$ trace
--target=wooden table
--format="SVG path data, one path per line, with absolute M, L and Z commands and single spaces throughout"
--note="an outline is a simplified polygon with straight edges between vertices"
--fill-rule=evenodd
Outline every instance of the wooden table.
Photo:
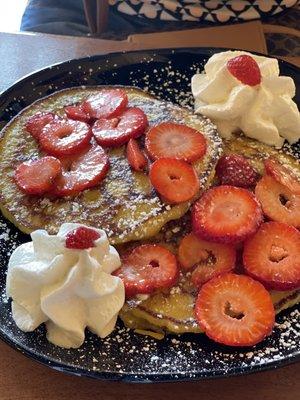
M 0 33 L 0 59 L 2 62 L 0 71 L 0 92 L 25 75 L 52 64 L 74 58 L 82 57 L 95 54 L 103 54 L 116 51 L 120 51 L 133 50 L 141 48 L 150 48 L 154 46 L 149 39 L 149 34 L 144 36 L 143 42 L 139 34 L 134 37 L 135 41 L 124 41 L 120 42 L 89 38 L 39 34 L 20 34 Z M 241 37 L 236 37 L 235 25 L 227 32 L 228 27 L 222 27 L 221 38 L 207 30 L 205 35 L 198 36 L 196 41 L 194 36 L 192 44 L 188 37 L 181 32 L 179 41 L 170 42 L 170 35 L 164 34 L 159 41 L 156 37 L 154 42 L 156 46 L 165 47 L 190 47 L 201 46 L 243 48 L 264 53 L 266 49 L 264 41 L 262 28 L 258 22 L 249 22 L 238 29 L 242 31 Z M 288 61 L 300 66 L 300 57 L 285 57 Z M 248 35 L 254 38 L 254 45 L 249 39 Z
M 262 372 L 246 376 L 188 383 L 156 384 L 127 384 L 115 382 L 102 382 L 89 379 L 70 376 L 52 370 L 29 359 L 0 342 L 0 400 L 94 400 L 98 399 L 107 400 L 198 400 L 293 400 L 299 399 L 300 387 L 299 377 L 300 373 L 300 364 L 287 366 L 277 370 Z
M 300 364 L 283 367 L 277 370 L 263 372 L 240 377 L 187 383 L 144 385 L 134 385 L 112 382 L 103 382 L 65 375 L 38 364 L 10 348 L 0 341 L 0 400 L 62 400 L 67 399 L 77 400 L 92 399 L 115 400 L 139 399 L 148 400 L 158 399 L 171 400 L 184 399 L 227 400 L 231 399 L 254 400 L 295 400 L 299 398 L 300 388 Z M 52 63 L 76 57 L 113 51 L 118 49 L 118 43 L 112 42 L 109 47 L 105 42 L 98 39 L 71 38 L 43 35 L 17 35 L 0 33 L 0 57 L 2 61 L 0 77 L 0 92 L 22 76 Z

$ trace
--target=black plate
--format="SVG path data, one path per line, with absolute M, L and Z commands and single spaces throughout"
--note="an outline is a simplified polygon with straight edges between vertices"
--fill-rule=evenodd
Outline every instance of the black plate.
M 2 295 L 0 299 L 0 335 L 3 340 L 26 355 L 55 369 L 69 373 L 97 378 L 139 382 L 188 380 L 212 377 L 229 376 L 277 367 L 300 359 L 299 326 L 300 307 L 296 307 L 280 314 L 273 335 L 252 349 L 238 349 L 222 347 L 212 342 L 203 335 L 170 336 L 161 341 L 138 335 L 120 325 L 107 339 L 101 340 L 88 332 L 85 343 L 80 349 L 72 350 L 59 349 L 46 341 L 44 328 L 41 327 L 32 333 L 22 333 L 11 320 L 10 305 L 5 296 L 5 279 L 8 258 L 14 248 L 21 243 L 30 239 L 0 216 L 0 287 Z M 12 86 L 0 96 L 0 129 L 21 110 L 35 100 L 58 90 L 71 86 L 111 84 L 135 85 L 165 99 L 187 106 L 191 105 L 190 84 L 191 76 L 202 68 L 207 59 L 221 49 L 196 49 L 164 50 L 112 54 L 108 56 L 96 56 L 65 62 L 42 70 L 26 77 Z M 293 77 L 299 90 L 300 88 L 300 70 L 288 63 L 280 62 L 281 73 Z M 300 90 L 296 101 L 300 103 Z

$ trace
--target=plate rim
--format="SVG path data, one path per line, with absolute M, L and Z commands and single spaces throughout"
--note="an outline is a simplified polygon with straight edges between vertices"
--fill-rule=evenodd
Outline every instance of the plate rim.
M 157 383 L 199 381 L 205 379 L 211 379 L 228 378 L 236 376 L 248 375 L 257 372 L 275 369 L 287 365 L 294 364 L 300 361 L 300 351 L 294 351 L 286 357 L 276 360 L 274 359 L 266 363 L 243 367 L 233 367 L 228 374 L 206 372 L 201 371 L 190 373 L 194 376 L 187 376 L 187 373 L 174 372 L 158 373 L 134 373 L 110 371 L 94 371 L 83 368 L 85 367 L 68 366 L 63 362 L 55 360 L 44 354 L 34 352 L 23 345 L 20 345 L 0 329 L 0 339 L 14 350 L 37 362 L 50 368 L 70 375 L 83 376 L 104 381 L 120 381 L 130 383 Z M 173 47 L 160 49 L 150 49 L 114 52 L 105 54 L 94 54 L 90 56 L 80 57 L 69 59 L 48 65 L 33 71 L 23 76 L 14 82 L 0 93 L 0 108 L 1 106 L 1 100 L 7 96 L 16 89 L 16 87 L 28 80 L 36 77 L 56 67 L 75 62 L 92 62 L 98 60 L 129 55 L 152 54 L 157 55 L 164 54 L 169 55 L 177 53 L 203 54 L 209 56 L 215 53 L 232 50 L 235 51 L 245 51 L 247 50 L 215 47 L 186 47 L 174 48 Z M 300 67 L 279 58 L 257 52 L 251 51 L 252 54 L 277 59 L 280 65 L 286 65 L 300 75 Z
M 35 353 L 23 346 L 18 344 L 0 329 L 0 339 L 14 350 L 32 360 L 51 369 L 71 375 L 86 377 L 103 381 L 117 381 L 127 383 L 158 383 L 193 382 L 208 379 L 214 380 L 223 378 L 227 379 L 231 377 L 238 376 L 250 375 L 254 373 L 272 370 L 282 367 L 300 362 L 300 352 L 293 352 L 287 357 L 277 360 L 272 360 L 271 362 L 260 364 L 256 364 L 251 368 L 247 367 L 246 368 L 237 367 L 233 368 L 225 375 L 221 372 L 216 374 L 197 372 L 192 373 L 193 376 L 186 376 L 186 373 L 170 372 L 155 374 L 157 373 L 136 373 L 104 371 L 94 371 L 74 366 L 67 366 L 63 363 L 52 359 L 43 354 Z

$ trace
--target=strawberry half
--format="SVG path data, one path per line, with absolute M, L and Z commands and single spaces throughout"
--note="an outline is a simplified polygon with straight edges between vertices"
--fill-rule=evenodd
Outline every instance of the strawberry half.
M 192 216 L 193 232 L 201 238 L 221 243 L 237 243 L 243 241 L 249 236 L 255 233 L 262 221 L 262 214 L 260 206 L 253 194 L 248 190 L 231 186 L 221 186 L 212 188 L 205 192 L 201 198 L 196 202 L 193 208 Z
M 62 168 L 59 160 L 53 157 L 43 157 L 43 158 L 31 161 L 24 162 L 16 168 L 14 177 L 17 184 L 21 190 L 27 194 L 34 195 L 41 195 L 51 190 L 53 186 L 55 180 L 61 173 Z
M 147 132 L 145 144 L 150 157 L 154 160 L 161 158 L 174 158 L 183 160 L 189 162 L 195 161 L 203 157 L 206 152 L 206 140 L 200 132 L 192 128 L 182 124 L 166 122 L 153 127 Z
M 178 275 L 177 261 L 174 255 L 168 250 L 158 245 L 152 245 L 151 244 L 138 246 L 122 258 L 122 265 L 118 270 L 114 272 L 114 275 L 118 276 L 123 280 L 127 297 L 131 297 L 140 294 L 149 294 L 157 290 L 172 287 L 176 282 Z
M 300 228 L 300 195 L 296 195 L 288 189 L 288 187 L 277 182 L 273 177 L 267 175 L 262 177 L 256 186 L 255 191 L 255 195 L 261 204 L 264 214 L 272 220 L 288 224 Z
M 190 233 L 181 240 L 178 251 L 178 259 L 182 268 L 186 270 L 193 270 L 191 277 L 193 283 L 199 287 L 212 278 L 221 274 L 232 271 L 235 267 L 236 255 L 236 251 L 233 246 L 224 244 L 208 242 L 199 238 L 194 234 Z
M 61 197 L 65 196 L 76 195 L 84 190 L 98 185 L 105 177 L 109 169 L 109 159 L 103 148 L 97 145 L 90 145 L 87 149 L 78 155 L 61 158 L 61 162 L 63 166 L 63 173 L 56 181 L 56 188 L 52 191 L 53 195 Z
M 248 55 L 241 55 L 230 59 L 227 63 L 227 68 L 230 73 L 237 79 L 244 84 L 251 86 L 255 86 L 261 83 L 261 74 L 259 66 L 255 60 L 255 59 Z
M 97 142 L 102 146 L 107 147 L 116 147 L 121 146 L 128 142 L 132 138 L 136 138 L 143 134 L 148 125 L 148 121 L 146 115 L 140 108 L 136 107 L 132 107 L 127 109 L 118 117 L 110 119 L 100 119 L 96 121 L 92 128 L 93 133 Z
M 142 171 L 147 167 L 148 163 L 148 161 L 144 154 L 141 150 L 136 140 L 134 139 L 130 139 L 127 145 L 126 150 L 126 154 L 129 165 L 131 166 L 134 171 Z
M 293 193 L 300 196 L 300 181 L 298 177 L 287 167 L 286 167 L 274 158 L 271 157 L 264 162 L 266 173 L 271 176 L 279 183 L 286 187 Z
M 300 288 L 300 232 L 295 228 L 286 224 L 277 222 L 269 222 L 263 224 L 254 236 L 247 240 L 244 247 L 243 258 L 244 267 L 247 273 L 264 284 L 268 289 L 283 290 L 291 290 Z
M 89 143 L 92 136 L 91 129 L 89 125 L 83 122 L 67 119 L 65 120 L 54 120 L 44 127 L 39 136 L 39 143 L 41 147 L 46 153 L 57 156 L 72 155 L 79 152 L 88 146 Z
M 69 232 L 66 236 L 65 247 L 71 249 L 77 249 L 81 250 L 90 248 L 95 247 L 95 246 L 94 242 L 101 237 L 100 236 L 99 234 L 96 230 L 82 226 L 75 229 Z
M 38 140 L 41 132 L 44 127 L 49 123 L 53 121 L 55 117 L 53 113 L 38 112 L 38 113 L 29 118 L 26 123 L 25 128 L 36 140 Z
M 128 99 L 127 95 L 125 91 L 117 88 L 118 89 L 105 89 L 94 95 L 90 96 L 87 100 L 82 103 L 82 110 L 88 115 L 92 118 L 96 119 L 105 118 L 113 118 L 120 115 L 126 108 L 128 103 Z
M 259 175 L 253 168 L 249 162 L 245 157 L 235 154 L 230 154 L 221 157 L 218 162 L 216 168 L 216 173 L 221 184 L 224 185 L 229 185 L 248 188 L 249 187 L 254 186 L 257 182 Z
M 155 161 L 151 166 L 149 175 L 151 183 L 161 196 L 162 196 L 170 203 L 179 203 L 187 201 L 193 198 L 198 192 L 200 188 L 199 180 L 195 169 L 189 164 L 184 161 L 171 158 L 162 158 Z
M 258 343 L 271 333 L 275 322 L 275 312 L 271 297 L 268 291 L 258 282 L 247 276 L 239 275 L 229 273 L 218 276 L 203 285 L 199 292 L 195 307 L 195 312 L 196 318 L 200 326 L 210 338 L 219 343 L 231 346 L 252 346 Z

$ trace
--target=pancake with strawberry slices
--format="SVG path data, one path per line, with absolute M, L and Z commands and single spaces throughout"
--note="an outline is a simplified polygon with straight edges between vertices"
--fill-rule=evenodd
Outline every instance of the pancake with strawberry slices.
M 179 279 L 176 285 L 170 289 L 161 290 L 158 292 L 147 297 L 139 296 L 128 299 L 120 314 L 120 317 L 127 327 L 142 331 L 179 334 L 186 333 L 197 333 L 202 332 L 196 320 L 194 310 L 198 289 L 194 282 L 193 275 L 197 277 L 195 273 L 182 268 Z M 192 229 L 190 219 L 189 213 L 179 220 L 170 222 L 164 227 L 162 231 L 151 243 L 156 243 L 168 249 L 178 257 L 178 252 L 179 246 L 183 239 L 189 236 Z M 286 290 L 281 291 L 275 290 L 270 291 L 276 314 L 299 303 L 300 301 L 300 289 Z M 139 244 L 124 245 L 119 251 L 124 254 Z M 189 243 L 189 251 L 192 252 L 192 242 Z M 206 250 L 212 248 L 206 244 Z M 204 263 L 198 268 L 202 268 L 206 265 Z M 238 270 L 242 267 L 238 264 Z M 228 272 L 233 270 L 229 267 Z M 224 247 L 222 251 L 224 256 Z
M 136 171 L 136 144 L 144 150 L 144 132 L 156 125 L 170 121 L 174 123 L 185 124 L 182 143 L 197 144 L 196 157 L 193 151 L 188 156 L 188 161 L 192 163 L 200 183 L 188 197 L 194 199 L 209 185 L 214 174 L 214 167 L 222 151 L 222 144 L 214 126 L 206 118 L 194 115 L 186 109 L 157 99 L 138 89 L 127 87 L 94 87 L 92 88 L 74 88 L 55 93 L 32 104 L 11 121 L 3 130 L 0 151 L 0 205 L 3 215 L 22 231 L 28 233 L 43 227 L 50 233 L 56 233 L 62 222 L 75 222 L 102 228 L 108 233 L 112 243 L 122 243 L 154 236 L 164 224 L 171 220 L 180 218 L 189 208 L 191 201 L 180 201 L 179 205 L 164 201 L 151 186 L 147 172 Z M 157 152 L 168 146 L 168 137 L 164 136 L 164 142 L 157 141 L 158 134 L 154 132 L 151 149 L 144 165 L 148 164 L 148 156 L 155 161 Z M 134 146 L 128 146 L 127 153 L 124 145 L 130 140 L 137 140 Z M 60 159 L 61 169 L 56 164 L 52 157 Z M 116 137 L 112 134 L 106 136 L 107 132 L 117 132 Z M 192 176 L 188 167 L 187 177 Z M 54 181 L 56 186 L 48 190 Z M 118 112 L 122 109 L 121 118 Z
M 179 334 L 186 333 L 197 333 L 201 332 L 194 313 L 198 290 L 192 278 L 197 277 L 195 273 L 182 269 L 179 279 L 176 285 L 170 289 L 161 290 L 147 297 L 139 296 L 128 299 L 120 314 L 120 317 L 127 327 L 148 333 L 154 332 Z M 156 238 L 155 242 L 171 251 L 178 256 L 178 251 L 179 245 L 185 235 L 189 235 L 191 228 L 188 214 L 177 221 L 171 221 L 163 228 L 163 232 Z M 274 289 L 270 291 L 276 314 L 288 308 L 292 307 L 300 302 L 300 289 L 279 291 Z M 205 262 L 203 263 L 199 268 L 204 268 Z M 211 246 L 206 246 L 207 250 Z M 224 257 L 224 249 L 222 249 L 223 255 Z M 233 269 L 229 267 L 229 271 Z
M 299 162 L 293 157 L 273 148 L 242 136 L 225 142 L 224 154 L 217 164 L 214 184 L 220 185 L 207 190 L 200 198 L 192 209 L 193 219 L 191 213 L 187 213 L 181 219 L 167 223 L 156 237 L 142 243 L 155 244 L 167 249 L 176 256 L 179 265 L 180 275 L 175 285 L 150 292 L 145 296 L 129 296 L 120 316 L 126 326 L 142 333 L 164 334 L 199 333 L 205 329 L 205 317 L 200 314 L 202 325 L 194 312 L 199 289 L 208 282 L 214 282 L 218 276 L 224 275 L 228 287 L 232 282 L 233 272 L 247 274 L 267 287 L 270 293 L 276 314 L 300 302 L 300 255 L 299 212 L 300 208 L 299 177 L 300 169 Z M 227 232 L 222 225 L 222 213 L 212 225 L 209 220 L 212 207 L 225 213 Z M 122 245 L 119 249 L 128 270 L 128 253 L 141 243 Z M 238 219 L 241 228 L 229 232 L 235 221 L 234 212 L 244 214 L 244 219 Z M 238 208 L 234 198 L 237 194 L 244 206 Z M 248 290 L 247 297 L 255 299 L 252 291 Z M 233 211 L 225 211 L 228 203 Z M 261 210 L 254 204 L 261 205 Z M 239 318 L 237 312 L 234 317 Z

